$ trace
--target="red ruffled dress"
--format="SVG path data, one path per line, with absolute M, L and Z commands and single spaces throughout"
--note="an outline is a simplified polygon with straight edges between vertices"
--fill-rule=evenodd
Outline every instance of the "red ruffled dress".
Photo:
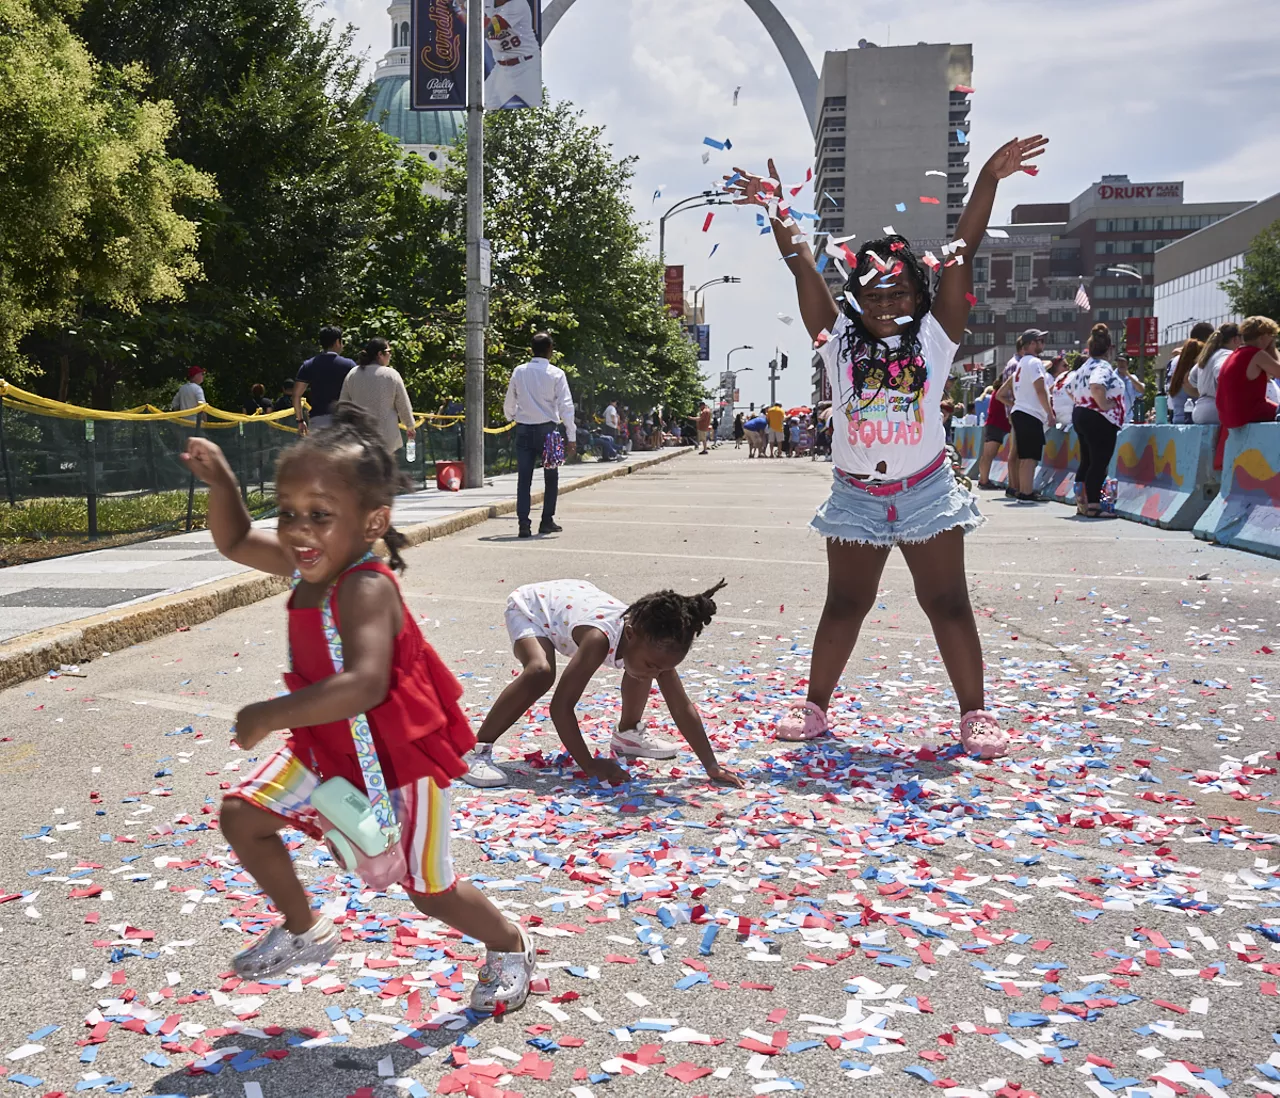
M 403 624 L 395 640 L 387 698 L 366 713 L 388 789 L 396 789 L 430 776 L 442 789 L 467 772 L 467 765 L 461 758 L 477 741 L 459 702 L 463 688 L 432 647 L 425 641 L 412 613 L 402 599 Z M 299 760 L 323 780 L 342 776 L 360 790 L 365 787 L 348 720 L 294 729 L 288 745 Z M 301 689 L 336 673 L 323 628 L 321 608 L 297 608 L 292 597 L 288 607 L 288 633 L 294 668 L 284 676 L 290 692 Z M 391 569 L 381 560 L 371 560 L 351 568 L 337 580 L 338 589 L 355 572 L 374 571 L 397 580 Z M 336 589 L 333 595 L 335 624 L 340 627 Z

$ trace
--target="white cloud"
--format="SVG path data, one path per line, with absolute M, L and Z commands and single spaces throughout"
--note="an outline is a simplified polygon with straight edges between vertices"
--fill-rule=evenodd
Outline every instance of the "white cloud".
M 1018 177 L 1002 185 L 995 214 L 1001 220 L 1017 202 L 1068 201 L 1103 173 L 1125 173 L 1135 180 L 1186 180 L 1188 201 L 1262 198 L 1280 189 L 1280 98 L 1273 91 L 1280 74 L 1280 25 L 1264 18 L 1257 0 L 1220 0 L 1207 10 L 1201 0 L 924 0 L 906 6 L 887 0 L 774 0 L 820 69 L 823 50 L 852 48 L 862 36 L 884 45 L 948 41 L 974 44 L 973 168 L 1011 136 L 1042 132 L 1053 140 L 1038 177 Z M 642 218 L 708 186 L 733 165 L 757 167 L 774 155 L 785 179 L 800 179 L 812 159 L 812 138 L 789 76 L 761 24 L 739 0 L 578 0 L 548 42 L 544 70 L 550 95 L 578 103 L 589 122 L 605 126 L 617 153 L 639 155 L 633 199 Z M 740 381 L 745 400 L 767 399 L 766 364 L 778 344 L 794 363 L 778 389 L 784 404 L 808 400 L 808 345 L 799 325 L 784 326 L 776 315 L 795 313 L 794 290 L 770 238 L 758 236 L 752 211 L 724 207 L 703 235 L 701 213 L 682 214 L 668 222 L 668 260 L 684 263 L 690 285 L 727 273 L 742 276 L 743 284 L 707 291 L 713 338 L 712 378 L 723 368 L 725 350 L 750 343 L 758 350 L 734 355 L 735 367 L 754 366 Z M 384 0 L 328 0 L 328 10 L 359 27 L 358 45 L 376 60 L 389 38 Z M 732 139 L 735 148 L 702 164 L 703 136 Z M 651 205 L 652 191 L 665 182 L 664 197 Z M 743 89 L 736 109 L 733 89 Z

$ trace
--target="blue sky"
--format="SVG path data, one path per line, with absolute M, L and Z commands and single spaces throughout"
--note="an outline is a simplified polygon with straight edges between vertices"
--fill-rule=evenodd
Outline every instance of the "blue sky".
M 913 4 L 840 0 L 775 0 L 820 70 L 823 51 L 853 47 L 862 36 L 883 45 L 949 41 L 973 43 L 972 171 L 1005 139 L 1043 131 L 1052 141 L 1039 176 L 1009 180 L 997 198 L 997 221 L 1018 201 L 1066 201 L 1103 174 L 1128 174 L 1133 181 L 1186 180 L 1186 201 L 1261 199 L 1280 189 L 1280 21 L 1262 18 L 1266 6 L 1257 0 L 1220 0 L 1208 10 L 1201 0 L 921 0 Z M 790 78 L 761 25 L 741 0 L 578 0 L 546 44 L 543 78 L 553 99 L 569 99 L 605 130 L 618 153 L 639 156 L 633 199 L 640 217 L 657 217 L 651 194 L 661 184 L 669 202 L 707 187 L 730 162 L 754 168 L 773 155 L 785 180 L 801 178 L 812 159 L 812 139 Z M 740 275 L 744 284 L 707 291 L 707 318 L 712 326 L 711 377 L 722 370 L 727 349 L 749 343 L 756 349 L 734 355 L 735 368 L 755 367 L 739 379 L 743 403 L 768 398 L 767 362 L 778 345 L 794 363 L 779 385 L 778 398 L 788 405 L 809 401 L 808 341 L 798 322 L 789 326 L 776 317 L 797 315 L 792 284 L 769 237 L 758 237 L 750 211 L 725 208 L 704 235 L 701 213 L 682 214 L 668 222 L 667 260 L 684 263 L 690 286 L 724 274 Z M 372 62 L 385 51 L 389 35 L 385 0 L 328 0 L 321 11 L 357 27 L 357 43 Z M 702 165 L 703 137 L 732 138 L 734 150 Z

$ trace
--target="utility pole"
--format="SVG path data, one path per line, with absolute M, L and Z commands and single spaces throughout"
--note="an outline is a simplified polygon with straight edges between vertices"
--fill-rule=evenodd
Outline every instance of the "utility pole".
M 480 488 L 484 485 L 485 363 L 485 320 L 487 292 L 481 282 L 481 250 L 484 231 L 484 0 L 469 0 L 468 23 L 468 65 L 466 259 L 465 438 L 465 488 Z
M 780 377 L 778 368 L 779 364 L 777 347 L 775 349 L 775 357 L 769 362 L 770 372 L 769 377 L 771 394 L 770 399 L 770 405 L 776 404 L 776 384 Z

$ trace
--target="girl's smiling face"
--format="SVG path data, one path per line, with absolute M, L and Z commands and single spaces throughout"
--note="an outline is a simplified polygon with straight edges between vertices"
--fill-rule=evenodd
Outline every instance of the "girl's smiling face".
M 629 622 L 624 627 L 620 651 L 625 675 L 638 680 L 651 681 L 663 673 L 677 668 L 687 654 L 653 643 L 636 631 Z
M 277 483 L 278 514 L 277 534 L 304 580 L 318 586 L 328 586 L 351 564 L 360 558 L 387 529 L 390 523 L 390 507 L 379 507 L 369 510 L 361 505 L 359 494 L 330 462 L 318 462 L 302 468 L 295 463 L 282 471 Z
M 900 334 L 905 326 L 897 323 L 898 318 L 914 317 L 921 301 L 921 294 L 910 277 L 900 272 L 895 278 L 875 280 L 866 285 L 856 289 L 856 300 L 860 307 L 863 326 L 875 337 L 885 339 Z

